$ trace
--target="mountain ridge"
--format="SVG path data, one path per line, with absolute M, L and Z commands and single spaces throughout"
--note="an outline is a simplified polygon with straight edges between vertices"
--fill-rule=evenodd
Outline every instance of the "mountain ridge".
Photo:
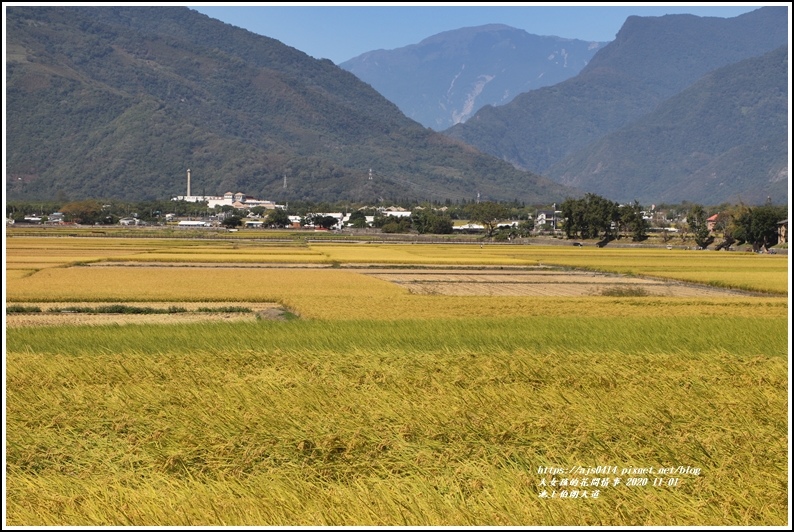
M 545 174 L 550 167 L 605 135 L 652 111 L 661 102 L 679 92 L 713 69 L 764 53 L 788 42 L 787 7 L 763 7 L 730 19 L 686 15 L 668 15 L 661 17 L 629 17 L 614 40 L 599 50 L 578 75 L 557 84 L 524 93 L 502 106 L 485 106 L 466 122 L 447 129 L 444 133 L 509 162 L 517 167 Z
M 487 24 L 442 32 L 424 39 L 418 43 L 391 50 L 372 50 L 342 63 L 339 67 L 349 70 L 393 102 L 409 117 L 435 130 L 442 130 L 456 123 L 463 122 L 484 105 L 500 105 L 508 102 L 521 93 L 557 83 L 574 75 L 582 69 L 603 43 L 531 34 L 504 24 Z
M 663 102 L 651 113 L 600 139 L 575 155 L 558 163 L 549 170 L 548 175 L 568 185 L 622 199 L 673 203 L 685 200 L 704 203 L 739 202 L 763 203 L 770 197 L 777 203 L 788 201 L 787 176 L 788 55 L 786 45 L 773 51 L 714 70 L 683 91 Z
M 264 198 L 322 201 L 416 198 L 439 201 L 473 199 L 478 191 L 486 199 L 533 202 L 552 201 L 572 190 L 533 173 L 518 170 L 459 141 L 431 131 L 404 116 L 400 110 L 365 83 L 328 60 L 318 60 L 273 39 L 251 33 L 182 7 L 52 7 L 8 6 L 7 11 L 7 198 L 110 197 L 121 199 L 150 199 L 182 194 L 185 169 L 193 169 L 195 191 L 213 195 L 233 190 Z M 283 189 L 284 176 L 289 176 L 289 188 Z M 371 167 L 376 179 L 367 179 Z

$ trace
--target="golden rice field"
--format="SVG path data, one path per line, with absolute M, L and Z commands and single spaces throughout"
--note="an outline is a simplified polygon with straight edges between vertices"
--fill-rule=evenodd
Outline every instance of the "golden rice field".
M 152 314 L 144 322 L 123 319 L 41 324 L 33 314 L 6 316 L 6 526 L 788 526 L 788 360 L 790 343 L 787 257 L 659 249 L 606 249 L 550 246 L 272 242 L 267 239 L 213 240 L 14 236 L 6 239 L 6 305 L 40 306 L 45 319 L 50 308 L 113 303 L 142 306 L 285 308 L 300 319 L 227 319 L 175 322 L 170 315 Z M 551 289 L 588 286 L 562 297 Z

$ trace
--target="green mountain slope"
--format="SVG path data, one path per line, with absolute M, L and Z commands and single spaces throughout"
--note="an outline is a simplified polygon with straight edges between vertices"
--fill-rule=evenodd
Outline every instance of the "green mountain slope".
M 8 6 L 6 28 L 7 49 L 7 199 L 84 198 L 154 199 L 185 193 L 185 169 L 192 169 L 192 193 L 212 195 L 240 191 L 263 199 L 315 201 L 397 199 L 471 200 L 479 192 L 486 199 L 548 202 L 572 193 L 568 188 L 514 167 L 428 129 L 405 117 L 398 108 L 353 75 L 325 60 L 319 61 L 281 43 L 220 22 L 183 7 L 46 7 Z
M 626 201 L 677 203 L 685 200 L 712 205 L 727 202 L 763 203 L 769 197 L 776 203 L 786 203 L 788 199 L 788 66 L 787 47 L 782 46 L 772 52 L 716 70 L 685 90 L 661 104 L 658 109 L 616 132 L 606 136 L 587 148 L 551 168 L 548 174 L 566 184 Z
M 714 69 L 768 52 L 788 42 L 788 7 L 764 7 L 731 19 L 682 15 L 669 15 L 661 17 L 629 17 L 614 40 L 596 53 L 590 62 L 577 76 L 552 86 L 524 93 L 505 106 L 485 107 L 466 122 L 452 127 L 446 133 L 521 168 L 545 174 L 550 167 L 605 135 L 652 111 L 663 101 L 684 89 Z

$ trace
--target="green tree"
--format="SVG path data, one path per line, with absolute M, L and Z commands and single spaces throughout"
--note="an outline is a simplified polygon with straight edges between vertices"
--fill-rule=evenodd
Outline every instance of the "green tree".
M 594 194 L 590 193 L 585 196 L 586 207 L 585 222 L 589 229 L 589 233 L 591 237 L 598 237 L 603 231 L 603 236 L 605 240 L 611 239 L 613 235 L 613 226 L 616 226 L 620 219 L 619 210 L 619 205 L 615 202 Z
M 587 193 L 584 198 L 576 199 L 570 198 L 565 200 L 561 205 L 561 212 L 563 219 L 562 228 L 568 238 L 574 238 L 577 234 L 582 238 L 597 238 L 603 231 L 605 239 L 610 239 L 613 231 L 613 226 L 619 222 L 620 216 L 618 204 L 595 194 Z
M 409 232 L 412 226 L 410 217 L 398 217 L 390 215 L 389 216 L 383 217 L 380 226 L 382 232 L 387 233 L 405 233 Z
M 313 225 L 317 227 L 321 227 L 325 229 L 329 229 L 333 227 L 338 224 L 339 220 L 335 217 L 328 215 L 315 214 L 309 215 L 304 219 L 304 225 Z
M 689 209 L 687 216 L 687 225 L 689 230 L 693 235 L 695 242 L 700 249 L 705 249 L 713 242 L 714 238 L 710 234 L 707 221 L 707 214 L 702 205 L 696 204 Z
M 103 212 L 102 203 L 96 200 L 87 200 L 76 201 L 65 204 L 61 208 L 61 212 L 63 213 L 66 220 L 81 224 L 94 224 L 98 222 L 103 222 Z
M 229 229 L 234 228 L 241 226 L 243 222 L 241 216 L 234 215 L 225 218 L 222 223 L 222 225 Z
M 429 232 L 432 234 L 453 234 L 453 224 L 452 220 L 449 216 L 436 213 L 432 218 Z
M 280 208 L 276 208 L 269 211 L 266 216 L 265 220 L 268 225 L 274 227 L 278 228 L 282 228 L 290 226 L 291 222 L 288 215 L 286 211 Z
M 429 208 L 413 211 L 411 221 L 414 228 L 420 234 L 430 233 L 431 234 L 451 234 L 453 225 L 451 218 L 447 215 L 441 214 Z
M 754 251 L 760 251 L 776 244 L 778 240 L 778 223 L 787 217 L 787 211 L 786 207 L 770 205 L 765 205 L 757 207 L 748 208 L 739 215 L 736 221 L 741 240 L 752 244 Z
M 485 227 L 486 233 L 486 237 L 492 237 L 496 229 L 499 222 L 503 221 L 509 217 L 510 211 L 507 207 L 496 202 L 486 201 L 487 202 L 475 203 L 469 206 L 470 221 L 481 224 Z
M 586 203 L 584 199 L 580 199 L 568 198 L 561 204 L 562 228 L 567 238 L 574 238 L 579 235 L 586 239 L 586 234 L 589 232 L 585 224 Z
M 265 207 L 261 206 L 255 206 L 257 207 L 253 207 L 250 211 L 251 214 L 256 215 L 262 217 L 267 216 L 265 215 L 270 213 L 266 213 L 267 209 Z
M 643 218 L 641 206 L 636 199 L 632 204 L 626 204 L 619 208 L 620 219 L 620 223 L 627 231 L 631 233 L 633 241 L 642 241 L 647 239 L 648 222 Z
M 358 210 L 353 212 L 352 212 L 347 222 L 354 228 L 359 229 L 363 229 L 367 227 L 367 222 L 365 212 Z

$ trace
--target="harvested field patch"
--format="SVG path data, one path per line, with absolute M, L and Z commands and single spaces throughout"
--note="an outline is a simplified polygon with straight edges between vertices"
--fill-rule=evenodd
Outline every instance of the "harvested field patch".
M 549 269 L 515 270 L 396 270 L 383 269 L 372 271 L 361 270 L 362 273 L 406 287 L 411 293 L 462 296 L 545 296 L 568 297 L 600 295 L 617 289 L 642 289 L 637 291 L 652 296 L 687 297 L 726 297 L 747 296 L 746 292 L 722 289 L 667 280 L 634 277 L 585 271 L 557 270 Z

